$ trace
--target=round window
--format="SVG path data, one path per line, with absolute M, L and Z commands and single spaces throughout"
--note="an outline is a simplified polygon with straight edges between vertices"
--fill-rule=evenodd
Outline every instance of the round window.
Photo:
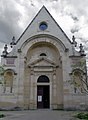
M 40 30 L 44 30 L 43 31 L 47 29 L 48 26 L 46 22 L 42 22 L 42 24 L 41 22 L 39 26 Z

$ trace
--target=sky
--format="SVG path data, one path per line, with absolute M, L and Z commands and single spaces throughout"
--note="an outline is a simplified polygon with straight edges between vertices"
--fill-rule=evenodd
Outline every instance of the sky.
M 79 48 L 79 44 L 81 43 L 83 44 L 86 55 L 87 61 L 88 62 L 88 25 L 88 0 L 0 0 L 0 55 L 3 50 L 4 44 L 9 44 L 11 41 L 13 36 L 15 36 L 16 40 L 17 40 L 28 25 L 35 16 L 44 4 L 46 8 L 47 8 L 51 15 L 52 15 L 59 25 L 67 35 L 71 41 L 73 35 L 74 35 L 78 44 L 77 50 Z

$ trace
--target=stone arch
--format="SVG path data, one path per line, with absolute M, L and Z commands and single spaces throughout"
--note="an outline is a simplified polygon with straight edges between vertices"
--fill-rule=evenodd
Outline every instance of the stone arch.
M 43 75 L 39 76 L 39 77 L 37 81 L 37 83 L 49 83 L 50 82 L 48 77 L 46 75 Z
M 64 45 L 62 41 L 55 37 L 51 35 L 37 35 L 35 36 L 34 36 L 28 39 L 23 43 L 19 49 L 23 52 L 24 56 L 26 56 L 28 49 L 32 47 L 34 44 L 42 42 L 46 42 L 47 44 L 51 44 L 57 48 L 57 49 L 60 53 L 61 55 L 63 51 L 64 52 L 68 51 L 68 48 Z
M 50 88 L 50 81 L 48 76 L 46 75 L 40 75 L 37 80 L 37 108 L 50 108 L 50 91 L 51 93 Z M 40 98 L 40 96 L 41 96 L 41 97 Z
M 36 104 L 37 92 L 36 94 L 37 89 L 36 87 L 40 85 L 45 85 L 45 84 L 49 85 L 50 89 L 50 108 L 53 109 L 58 109 L 62 107 L 63 107 L 63 78 L 62 65 L 61 56 L 61 52 L 64 52 L 65 48 L 65 46 L 62 47 L 57 41 L 51 38 L 48 38 L 44 36 L 43 38 L 39 37 L 35 39 L 29 40 L 27 45 L 26 42 L 24 46 L 22 46 L 22 54 L 24 54 L 26 59 L 25 58 L 24 69 L 24 101 L 26 101 L 27 92 L 26 94 L 25 91 L 29 91 L 28 96 L 30 93 L 30 100 L 27 100 L 31 102 L 30 103 L 28 102 L 30 108 L 36 108 Z M 37 79 L 42 75 L 44 75 L 49 77 L 50 82 L 44 83 L 37 83 Z M 27 83 L 30 86 L 26 86 Z M 43 53 L 43 54 L 41 57 L 40 55 Z M 52 88 L 54 87 L 55 89 Z M 31 105 L 32 102 L 32 107 Z
M 59 59 L 61 60 L 60 57 L 61 59 L 60 53 L 56 47 L 56 46 L 51 43 L 45 42 L 38 42 L 34 44 L 33 43 L 33 47 L 32 45 L 28 50 L 26 55 L 27 61 L 25 62 L 29 62 L 31 58 L 32 59 L 39 59 L 39 57 L 45 57 L 51 59 L 53 59 L 51 60 L 57 64 L 59 64 L 58 61 L 60 62 Z M 44 54 L 45 55 L 41 56 L 42 52 Z M 51 58 L 48 57 L 51 55 Z
M 74 91 L 75 93 L 78 92 L 82 93 L 83 91 L 83 85 L 82 78 L 84 75 L 84 73 L 81 69 L 77 68 L 76 70 L 75 68 L 72 72 L 73 79 L 74 87 Z
M 9 69 L 7 69 L 6 71 L 5 69 L 4 76 L 4 92 L 8 92 L 12 93 L 13 83 L 14 74 L 13 70 Z
M 12 69 L 6 69 L 5 71 L 4 69 L 4 74 L 8 71 L 9 71 L 13 73 L 13 75 L 17 75 L 16 71 Z
M 48 56 L 44 53 L 41 53 L 40 56 Z

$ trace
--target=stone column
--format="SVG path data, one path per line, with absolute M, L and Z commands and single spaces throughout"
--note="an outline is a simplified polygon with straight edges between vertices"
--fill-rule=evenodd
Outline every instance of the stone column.
M 13 74 L 13 82 L 12 89 L 12 93 L 16 94 L 18 92 L 15 90 L 17 87 L 16 79 L 17 75 L 17 74 Z
M 33 68 L 31 68 L 31 75 L 30 88 L 30 109 L 34 109 L 34 78 L 35 80 Z
M 18 57 L 18 63 L 19 63 L 17 67 L 18 71 L 18 75 L 17 78 L 18 76 L 17 83 L 18 81 L 17 85 L 18 83 L 17 96 L 17 106 L 22 107 L 23 109 L 24 101 L 23 97 L 24 91 L 23 93 L 24 89 L 24 56 L 20 53 Z
M 25 72 L 24 77 L 24 109 L 29 109 L 30 108 L 29 104 L 30 100 L 30 68 L 28 68 L 28 65 L 27 67 L 25 63 L 25 69 L 24 74 Z
M 37 87 L 36 80 L 33 85 L 34 95 L 34 109 L 37 109 Z
M 52 109 L 57 109 L 57 96 L 56 91 L 57 93 L 56 87 L 56 83 L 57 85 L 56 80 L 56 68 L 54 68 L 53 75 L 52 79 L 53 77 L 52 84 Z

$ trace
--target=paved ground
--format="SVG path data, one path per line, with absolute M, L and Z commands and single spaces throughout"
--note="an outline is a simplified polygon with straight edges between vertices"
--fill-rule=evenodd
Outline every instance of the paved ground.
M 3 113 L 7 116 L 4 118 L 0 118 L 0 120 L 75 120 L 72 116 L 76 113 L 78 112 L 67 111 L 63 111 L 49 110 L 30 110 L 28 111 L 4 111 L 0 112 Z

